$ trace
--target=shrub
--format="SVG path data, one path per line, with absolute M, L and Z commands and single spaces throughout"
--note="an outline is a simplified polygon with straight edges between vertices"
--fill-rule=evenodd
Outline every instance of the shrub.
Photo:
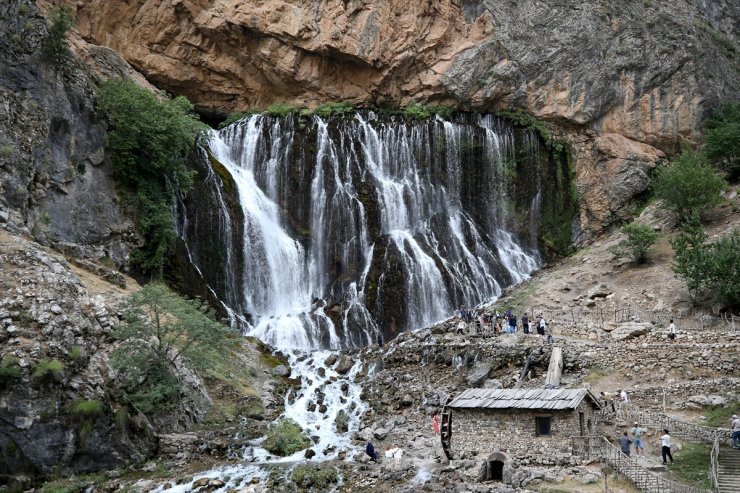
M 299 465 L 294 470 L 292 476 L 292 481 L 300 488 L 306 490 L 311 489 L 315 491 L 329 491 L 338 481 L 338 472 L 332 467 L 319 467 L 307 465 Z
M 639 264 L 645 263 L 649 258 L 649 248 L 657 241 L 658 235 L 650 226 L 637 223 L 632 223 L 623 227 L 621 231 L 628 237 L 621 241 L 616 245 L 608 249 L 613 254 L 615 259 L 627 257 L 631 257 L 633 261 Z
M 193 112 L 193 107 L 185 97 L 163 98 L 137 86 L 132 81 L 116 80 L 105 81 L 99 88 L 97 107 L 109 117 L 108 147 L 117 178 L 124 188 L 129 203 L 138 218 L 138 227 L 146 243 L 132 260 L 145 272 L 161 275 L 166 260 L 174 249 L 175 235 L 171 205 L 177 194 L 186 192 L 192 187 L 194 172 L 188 169 L 186 161 L 200 137 L 204 135 L 206 127 Z
M 7 386 L 14 380 L 19 380 L 21 377 L 20 369 L 17 358 L 11 355 L 5 355 L 0 363 L 0 388 L 3 388 Z
M 82 347 L 78 346 L 74 346 L 70 351 L 69 355 L 71 360 L 76 362 L 80 360 L 83 356 L 83 351 Z
M 740 274 L 740 231 L 734 229 L 714 243 L 704 243 L 707 237 L 697 219 L 689 223 L 683 232 L 671 242 L 675 252 L 673 271 L 685 281 L 690 294 L 695 301 L 699 293 L 706 292 L 714 299 L 732 308 L 740 307 L 740 283 L 736 282 Z
M 712 115 L 707 125 L 705 151 L 710 159 L 714 160 L 719 168 L 728 172 L 729 179 L 736 180 L 740 177 L 740 102 L 732 102 L 724 105 Z
M 9 145 L 2 145 L 4 146 L 0 146 L 0 157 L 7 158 L 9 158 L 13 153 L 13 147 Z
M 281 103 L 276 103 L 269 106 L 263 113 L 268 116 L 279 117 L 283 117 L 288 115 L 297 111 L 295 107 L 287 104 Z
M 720 193 L 725 185 L 725 181 L 716 174 L 703 155 L 687 149 L 669 166 L 659 169 L 653 184 L 653 189 L 657 197 L 663 200 L 666 207 L 678 214 L 680 221 L 684 224 L 694 217 L 700 217 L 704 213 L 719 204 L 721 200 Z
M 287 456 L 304 449 L 310 446 L 311 442 L 307 436 L 305 436 L 300 426 L 294 421 L 290 419 L 283 419 L 268 430 L 267 436 L 262 446 L 271 453 L 278 456 Z
M 448 118 L 453 113 L 454 108 L 444 105 L 425 105 L 417 103 L 412 103 L 403 109 L 402 112 L 403 116 L 410 119 L 419 120 L 428 118 L 436 114 L 443 118 Z
M 119 372 L 120 388 L 126 401 L 145 414 L 157 411 L 165 412 L 178 404 L 182 384 L 173 370 L 178 359 L 186 359 L 192 365 L 201 370 L 208 368 L 216 361 L 227 341 L 234 333 L 231 329 L 216 321 L 212 311 L 201 301 L 183 299 L 161 283 L 150 283 L 130 297 L 123 311 L 123 322 L 117 326 L 113 333 L 115 337 L 124 341 L 123 346 L 112 352 L 111 363 L 114 369 Z
M 319 106 L 314 110 L 311 113 L 320 117 L 325 118 L 332 116 L 340 116 L 355 112 L 355 107 L 348 103 L 336 102 L 334 103 L 329 103 L 323 104 Z
M 64 372 L 65 368 L 63 363 L 56 359 L 49 360 L 45 359 L 40 361 L 33 374 L 33 378 L 39 381 L 56 381 L 58 382 L 62 380 L 64 376 Z
M 218 126 L 219 130 L 224 128 L 236 122 L 237 121 L 259 112 L 258 110 L 252 110 L 245 112 L 237 112 L 229 114 Z
M 42 44 L 42 53 L 56 65 L 60 65 L 70 57 L 70 51 L 65 36 L 67 31 L 75 25 L 75 18 L 70 8 L 66 6 L 54 6 L 49 10 L 48 19 L 51 23 L 49 34 Z
M 335 419 L 336 429 L 338 433 L 344 433 L 348 432 L 349 424 L 349 416 L 342 408 Z
M 71 410 L 73 414 L 82 417 L 88 417 L 95 416 L 99 415 L 103 413 L 103 405 L 101 401 L 97 400 L 81 400 L 74 403 Z

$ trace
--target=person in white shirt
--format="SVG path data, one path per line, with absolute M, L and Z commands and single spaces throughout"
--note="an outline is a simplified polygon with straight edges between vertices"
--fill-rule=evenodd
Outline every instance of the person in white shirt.
M 732 434 L 733 448 L 740 449 L 740 418 L 736 415 L 732 415 L 732 419 L 731 424 Z
M 664 434 L 661 438 L 662 447 L 662 451 L 663 465 L 667 465 L 666 457 L 670 458 L 672 464 L 674 460 L 671 453 L 671 444 L 669 432 L 667 429 L 664 429 Z
M 671 318 L 669 328 L 668 326 L 669 332 L 669 339 L 673 342 L 675 342 L 677 331 L 677 329 L 672 319 Z

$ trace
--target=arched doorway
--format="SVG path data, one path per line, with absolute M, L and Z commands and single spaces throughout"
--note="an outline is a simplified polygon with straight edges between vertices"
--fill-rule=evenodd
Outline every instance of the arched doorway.
M 509 459 L 502 453 L 497 452 L 492 454 L 487 458 L 486 467 L 486 481 L 501 481 L 503 478 L 503 470 L 505 462 Z

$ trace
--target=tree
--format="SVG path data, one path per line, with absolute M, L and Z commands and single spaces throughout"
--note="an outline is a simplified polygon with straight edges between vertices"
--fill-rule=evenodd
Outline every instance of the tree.
M 111 365 L 119 372 L 120 387 L 127 401 L 141 412 L 166 411 L 178 402 L 182 383 L 175 370 L 177 362 L 183 362 L 201 371 L 209 368 L 235 334 L 230 328 L 215 320 L 213 312 L 202 301 L 183 299 L 161 283 L 151 283 L 132 295 L 123 310 L 123 321 L 114 331 L 114 336 L 125 342 L 112 354 Z
M 706 273 L 706 252 L 704 246 L 707 237 L 698 218 L 694 217 L 685 224 L 682 232 L 670 242 L 674 250 L 674 262 L 673 271 L 686 282 L 692 300 L 696 300 L 696 296 L 703 285 Z
M 713 114 L 707 125 L 705 151 L 710 159 L 714 160 L 720 169 L 727 171 L 729 180 L 737 180 L 740 176 L 740 102 L 731 102 L 724 105 Z
M 696 216 L 700 217 L 704 213 L 719 204 L 721 200 L 720 193 L 725 185 L 725 181 L 717 175 L 709 164 L 705 156 L 687 149 L 669 166 L 659 169 L 658 173 L 653 185 L 656 196 L 664 201 L 665 206 L 678 214 L 681 223 L 685 223 Z
M 626 257 L 631 257 L 633 261 L 639 264 L 645 263 L 649 258 L 649 248 L 657 241 L 658 235 L 650 226 L 633 222 L 623 227 L 621 231 L 628 237 L 621 241 L 616 245 L 608 249 L 613 254 L 615 259 Z
M 184 97 L 169 98 L 160 97 L 127 80 L 109 80 L 100 85 L 98 96 L 97 107 L 107 115 L 109 123 L 108 136 L 108 148 L 117 178 L 123 184 L 131 205 L 138 218 L 138 227 L 146 243 L 134 260 L 144 272 L 151 272 L 161 275 L 166 260 L 173 250 L 175 238 L 172 204 L 176 196 L 191 189 L 195 172 L 188 168 L 187 159 L 199 140 L 205 133 L 206 127 L 194 113 L 194 106 Z
M 70 8 L 66 6 L 54 6 L 49 10 L 48 19 L 51 23 L 49 34 L 42 43 L 42 53 L 52 61 L 55 65 L 61 65 L 70 55 L 70 51 L 65 36 L 67 31 L 75 25 L 75 18 Z

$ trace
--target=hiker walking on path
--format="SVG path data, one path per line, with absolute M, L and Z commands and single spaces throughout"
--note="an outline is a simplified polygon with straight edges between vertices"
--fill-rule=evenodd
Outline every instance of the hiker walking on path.
M 669 338 L 671 342 L 675 342 L 677 331 L 677 329 L 672 319 L 671 318 L 670 323 L 668 328 L 669 330 Z
M 639 426 L 638 422 L 634 422 L 634 427 L 629 431 L 632 436 L 632 442 L 634 443 L 636 454 L 639 458 L 640 456 L 644 457 L 644 444 L 642 436 L 645 430 Z
M 671 452 L 671 444 L 669 432 L 667 429 L 663 429 L 665 434 L 661 437 L 662 450 L 662 454 L 663 464 L 667 465 L 666 457 L 670 458 L 672 465 L 674 461 Z
M 732 415 L 732 420 L 731 424 L 733 448 L 740 449 L 740 418 L 736 415 Z
M 620 446 L 622 453 L 629 457 L 630 455 L 630 445 L 633 441 L 629 439 L 627 430 L 625 431 L 622 437 L 621 436 L 619 440 L 620 442 Z
M 547 343 L 552 345 L 553 341 L 552 322 L 552 320 L 551 319 L 548 324 L 545 327 L 545 333 L 547 337 Z
M 529 334 L 529 321 L 528 317 L 526 313 L 524 313 L 521 320 L 522 324 L 523 332 L 525 334 Z

